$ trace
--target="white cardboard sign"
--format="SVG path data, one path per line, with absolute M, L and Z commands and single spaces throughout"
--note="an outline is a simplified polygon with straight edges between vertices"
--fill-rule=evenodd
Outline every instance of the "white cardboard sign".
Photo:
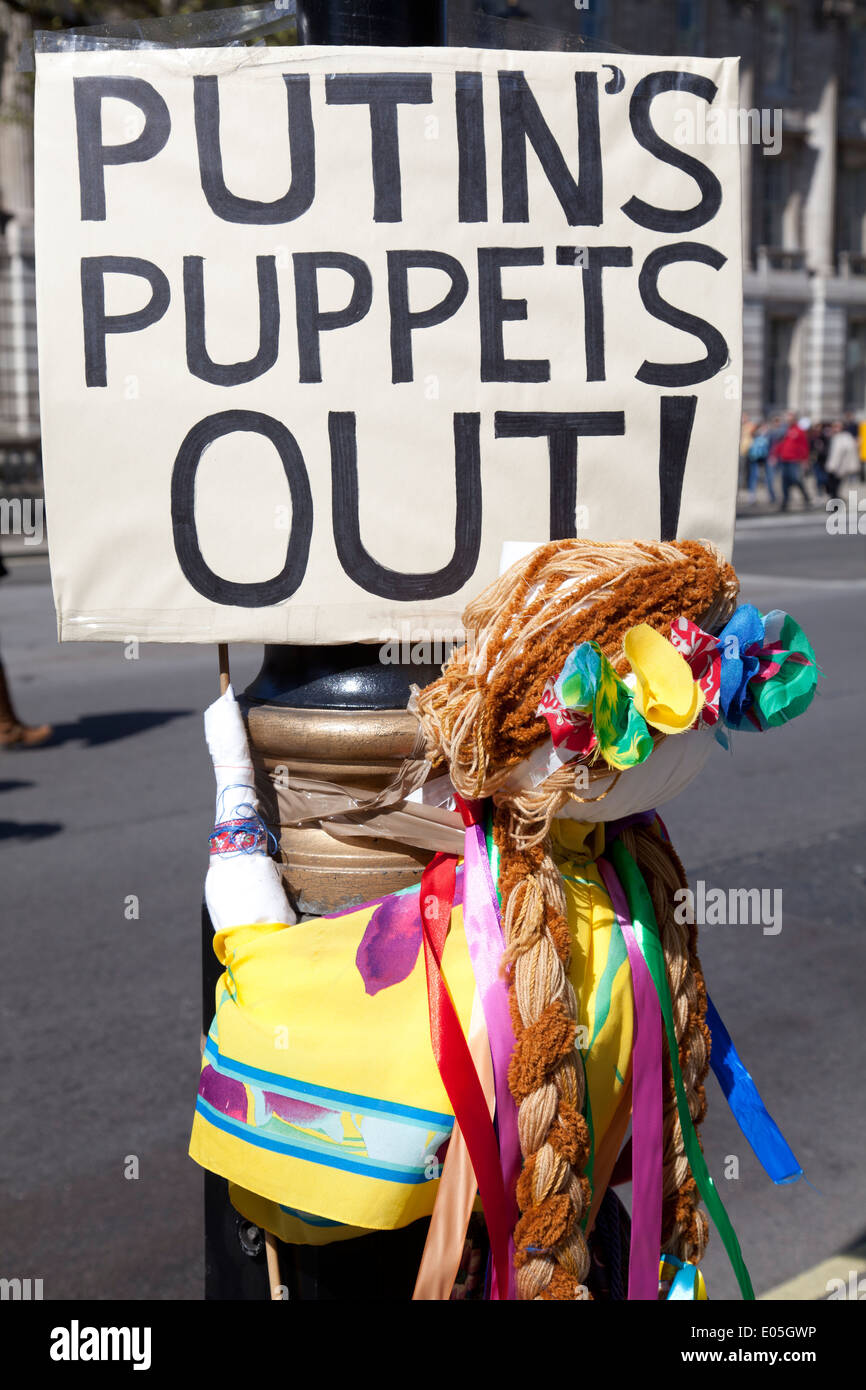
M 61 640 L 377 642 L 406 629 L 457 632 L 464 603 L 495 576 L 505 539 L 707 537 L 730 550 L 735 506 L 741 375 L 741 260 L 739 146 L 727 136 L 738 95 L 736 60 L 460 50 L 293 48 L 40 54 L 37 62 L 36 215 L 41 404 L 50 553 Z

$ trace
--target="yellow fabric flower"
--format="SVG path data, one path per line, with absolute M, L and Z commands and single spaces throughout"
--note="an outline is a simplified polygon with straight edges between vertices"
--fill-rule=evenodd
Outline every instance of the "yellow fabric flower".
M 646 624 L 638 624 L 626 634 L 623 645 L 625 654 L 637 680 L 634 696 L 635 707 L 650 725 L 666 734 L 674 734 L 687 730 L 694 722 L 704 703 L 704 696 L 685 659 L 666 638 Z

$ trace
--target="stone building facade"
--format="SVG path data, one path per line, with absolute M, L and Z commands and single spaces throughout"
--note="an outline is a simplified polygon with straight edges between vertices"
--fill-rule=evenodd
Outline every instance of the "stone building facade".
M 751 134 L 759 130 L 773 139 L 742 144 L 744 283 L 744 409 L 752 416 L 790 407 L 817 419 L 835 417 L 848 410 L 866 417 L 866 0 L 612 0 L 587 0 L 593 39 L 636 51 L 741 56 L 741 124 Z
M 546 26 L 572 38 L 582 34 L 596 49 L 608 45 L 638 53 L 741 55 L 742 169 L 744 270 L 744 356 L 743 407 L 751 416 L 790 407 L 816 418 L 831 418 L 848 409 L 866 417 L 866 0 L 522 0 L 515 11 L 503 0 L 455 0 L 453 12 L 474 10 L 504 16 L 505 42 L 522 47 L 520 27 Z M 32 153 L 32 78 L 17 71 L 18 50 L 28 31 L 27 17 L 0 0 L 0 444 L 38 438 L 33 273 Z
M 18 71 L 18 54 L 30 31 L 29 19 L 0 0 L 0 445 L 14 440 L 36 442 L 39 432 L 36 363 L 35 293 L 33 246 L 33 193 L 32 76 Z

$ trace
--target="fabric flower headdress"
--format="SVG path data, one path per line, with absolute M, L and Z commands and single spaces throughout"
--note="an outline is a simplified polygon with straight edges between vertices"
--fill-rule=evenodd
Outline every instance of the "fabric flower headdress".
M 554 750 L 551 762 L 600 760 L 620 772 L 643 763 L 651 754 L 659 735 L 674 735 L 704 727 L 718 726 L 717 737 L 725 743 L 724 729 L 761 731 L 780 725 L 806 710 L 815 693 L 818 673 L 814 652 L 798 623 L 779 609 L 763 615 L 751 605 L 739 606 L 717 636 L 682 615 L 671 622 L 669 638 L 644 622 L 626 632 L 621 649 L 631 672 L 621 680 L 597 642 L 582 642 L 570 653 L 558 677 L 547 682 L 537 711 L 548 723 Z

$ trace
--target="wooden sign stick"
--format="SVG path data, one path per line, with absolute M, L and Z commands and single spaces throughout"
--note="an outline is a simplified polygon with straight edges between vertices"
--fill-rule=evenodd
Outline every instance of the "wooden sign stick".
M 228 644 L 221 642 L 218 646 L 219 676 L 219 682 L 220 694 L 225 694 L 230 682 L 230 674 L 229 663 Z
M 282 1301 L 282 1287 L 277 1244 L 275 1237 L 271 1232 L 265 1230 L 266 1257 L 271 1301 Z
M 265 1230 L 266 1258 L 270 1295 L 272 1300 L 282 1300 L 282 1287 L 277 1245 L 273 1234 Z M 228 643 L 218 643 L 219 683 L 220 693 L 225 694 L 230 682 Z

